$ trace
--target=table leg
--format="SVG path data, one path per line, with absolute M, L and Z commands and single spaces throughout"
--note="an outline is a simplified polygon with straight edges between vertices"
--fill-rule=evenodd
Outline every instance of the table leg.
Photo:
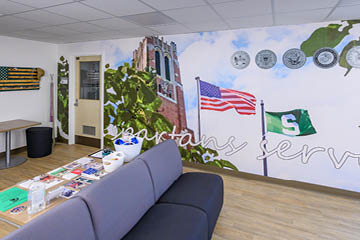
M 6 168 L 9 168 L 10 164 L 10 160 L 11 144 L 11 132 L 9 131 L 7 131 L 5 135 L 6 141 L 5 139 L 6 145 Z
M 11 156 L 11 131 L 7 131 L 6 133 L 5 131 L 5 148 L 6 152 L 5 154 L 5 158 L 0 158 L 0 169 L 4 169 L 14 167 L 19 165 L 23 163 L 27 160 L 25 157 L 21 156 Z

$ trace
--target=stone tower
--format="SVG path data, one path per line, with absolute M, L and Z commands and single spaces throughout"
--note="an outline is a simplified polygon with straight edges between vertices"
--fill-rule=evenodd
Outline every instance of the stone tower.
M 164 38 L 158 39 L 160 38 L 152 36 L 150 37 L 145 37 L 140 43 L 138 48 L 133 53 L 133 57 L 137 62 L 137 68 L 140 70 L 145 70 L 147 66 L 155 70 L 157 74 L 156 78 L 157 84 L 157 95 L 161 98 L 163 102 L 159 112 L 177 127 L 177 133 L 184 131 L 192 131 L 187 128 L 187 126 L 183 88 L 181 81 L 179 64 L 178 60 L 176 44 L 172 42 L 169 44 L 162 39 Z

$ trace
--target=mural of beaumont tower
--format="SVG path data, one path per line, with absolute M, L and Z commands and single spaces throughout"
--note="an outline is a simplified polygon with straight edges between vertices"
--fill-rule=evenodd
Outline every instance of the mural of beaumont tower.
M 137 69 L 144 70 L 148 67 L 155 69 L 157 74 L 156 78 L 157 84 L 157 93 L 163 102 L 159 112 L 169 120 L 173 124 L 177 126 L 177 134 L 184 130 L 186 131 L 193 132 L 187 128 L 183 88 L 181 81 L 179 63 L 178 61 L 176 44 L 172 42 L 169 44 L 162 39 L 152 36 L 150 37 L 145 37 L 140 43 L 138 48 L 133 53 L 133 58 L 137 63 Z

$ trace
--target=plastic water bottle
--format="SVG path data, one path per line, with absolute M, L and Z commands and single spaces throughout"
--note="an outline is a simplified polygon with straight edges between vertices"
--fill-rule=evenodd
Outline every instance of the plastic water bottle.
M 46 203 L 45 196 L 46 192 L 45 183 L 41 182 L 39 177 L 35 178 L 34 177 L 34 182 L 30 184 L 29 188 L 28 197 L 28 213 L 29 215 L 34 214 L 41 211 L 45 209 Z

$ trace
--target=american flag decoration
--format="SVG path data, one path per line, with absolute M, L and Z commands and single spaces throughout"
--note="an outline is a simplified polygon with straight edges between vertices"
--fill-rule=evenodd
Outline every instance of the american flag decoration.
M 0 66 L 0 91 L 5 91 L 28 90 L 35 90 L 40 89 L 40 78 L 44 75 L 44 71 L 40 68 L 13 67 L 8 67 Z
M 229 89 L 219 87 L 204 81 L 199 80 L 200 106 L 201 110 L 225 111 L 231 109 L 235 109 L 238 114 L 245 115 L 252 115 L 256 114 L 256 109 L 255 111 L 256 103 L 256 99 L 254 95 L 245 92 Z

